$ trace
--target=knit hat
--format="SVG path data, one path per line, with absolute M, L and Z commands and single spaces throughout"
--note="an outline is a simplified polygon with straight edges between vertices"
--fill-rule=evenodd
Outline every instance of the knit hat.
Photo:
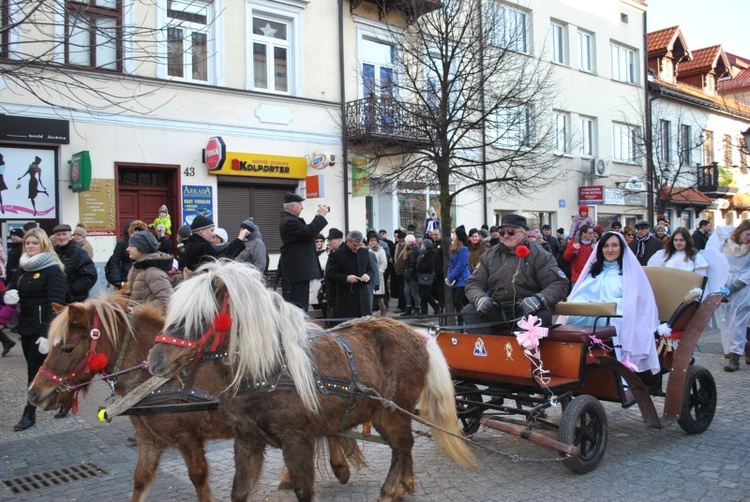
M 456 238 L 465 244 L 468 242 L 468 236 L 465 229 L 464 225 L 461 225 L 455 229 Z
M 35 221 L 30 221 L 23 225 L 23 230 L 26 231 L 39 227 Z
M 434 248 L 433 243 L 430 239 L 426 239 L 422 241 L 422 245 L 424 246 L 425 250 L 430 250 Z
M 168 211 L 168 209 L 166 205 L 162 205 L 159 209 L 158 211 L 159 213 L 163 212 L 167 214 L 169 214 Z
M 228 240 L 228 235 L 226 230 L 222 228 L 219 227 L 214 230 L 214 235 L 219 237 L 222 241 L 222 243 L 226 243 Z
M 182 238 L 185 239 L 189 238 L 191 234 L 191 230 L 189 226 L 187 225 L 182 225 L 178 230 L 177 235 Z
M 73 235 L 79 235 L 83 237 L 85 239 L 87 236 L 87 231 L 85 228 L 81 227 L 76 227 L 73 232 Z
M 149 231 L 137 231 L 130 236 L 129 244 L 135 247 L 144 253 L 148 254 L 156 252 L 159 248 L 159 244 L 155 237 Z
M 369 239 L 373 237 L 377 239 L 379 239 L 379 235 L 373 230 L 369 230 L 366 235 L 366 238 L 369 242 Z
M 196 215 L 190 227 L 193 234 L 205 229 L 207 229 L 215 226 L 214 222 L 208 218 L 202 215 Z
M 11 230 L 9 234 L 11 236 L 16 236 L 20 238 L 23 238 L 25 234 L 24 230 L 21 228 L 16 228 L 12 230 Z
M 579 215 L 583 212 L 589 213 L 590 210 L 588 205 L 584 204 L 581 204 L 579 207 Z
M 240 224 L 240 228 L 244 228 L 250 231 L 251 233 L 255 232 L 258 228 L 253 219 L 249 218 L 245 220 Z
M 527 232 L 527 237 L 532 238 L 536 238 L 537 236 L 536 232 L 533 230 L 531 230 Z
M 413 234 L 407 234 L 405 238 L 405 243 L 408 244 L 412 244 L 416 242 L 416 239 Z
M 478 231 L 478 233 L 484 238 L 485 238 L 489 236 L 489 232 L 485 229 L 483 228 Z
M 622 225 L 620 221 L 618 220 L 616 220 L 612 222 L 611 227 L 613 230 L 615 227 L 619 227 L 622 228 Z

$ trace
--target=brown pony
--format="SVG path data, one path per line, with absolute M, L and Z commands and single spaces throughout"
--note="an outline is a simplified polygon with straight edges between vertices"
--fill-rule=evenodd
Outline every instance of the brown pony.
M 62 402 L 72 402 L 72 393 L 70 388 L 91 381 L 98 371 L 85 372 L 80 366 L 82 362 L 90 361 L 91 332 L 97 316 L 101 334 L 93 353 L 103 354 L 108 362 L 104 371 L 109 374 L 116 370 L 118 355 L 128 331 L 132 332 L 132 338 L 123 352 L 124 357 L 119 370 L 137 367 L 146 359 L 148 352 L 164 325 L 164 317 L 160 311 L 149 305 L 137 307 L 134 315 L 129 316 L 129 302 L 120 295 L 109 295 L 64 307 L 55 304 L 57 315 L 51 324 L 48 337 L 51 349 L 40 372 L 35 378 L 29 390 L 29 401 L 46 410 L 54 409 Z M 189 476 L 195 487 L 199 501 L 213 501 L 209 483 L 209 467 L 205 457 L 204 445 L 207 440 L 232 438 L 231 431 L 217 410 L 211 410 L 130 417 L 136 432 L 139 458 L 134 475 L 134 486 L 131 500 L 145 500 L 153 481 L 162 454 L 166 448 L 177 448 L 181 453 L 188 469 Z M 347 483 L 350 471 L 345 457 L 350 457 L 359 468 L 363 460 L 355 442 L 346 442 L 335 437 L 329 440 L 333 472 L 342 483 Z M 195 389 L 216 396 L 223 392 L 226 386 L 220 382 L 218 367 L 222 362 L 207 362 L 197 366 Z M 116 376 L 114 387 L 116 394 L 123 396 L 152 376 L 144 367 Z M 178 388 L 184 385 L 174 378 L 164 388 Z M 291 485 L 290 480 L 282 478 L 280 488 Z M 172 399 L 162 404 L 179 403 L 179 399 Z M 341 447 L 349 448 L 345 455 Z
M 264 286 L 260 272 L 242 263 L 221 261 L 203 265 L 197 274 L 176 289 L 167 314 L 165 331 L 149 354 L 149 367 L 156 376 L 173 376 L 195 356 L 197 347 L 216 336 L 226 335 L 227 364 L 221 367 L 222 383 L 232 389 L 235 395 L 223 395 L 219 410 L 235 436 L 235 473 L 231 500 L 246 500 L 259 478 L 266 446 L 280 447 L 298 500 L 314 499 L 314 442 L 316 437 L 328 436 L 369 421 L 392 449 L 391 467 L 378 500 L 399 500 L 415 486 L 412 462 L 413 439 L 410 416 L 370 397 L 382 397 L 413 413 L 419 400 L 421 417 L 444 429 L 432 428 L 436 441 L 456 462 L 465 467 L 474 466 L 474 459 L 467 445 L 460 437 L 452 381 L 444 356 L 433 338 L 420 335 L 405 324 L 386 318 L 365 321 L 336 330 L 317 332 L 317 326 L 310 324 L 304 313 Z

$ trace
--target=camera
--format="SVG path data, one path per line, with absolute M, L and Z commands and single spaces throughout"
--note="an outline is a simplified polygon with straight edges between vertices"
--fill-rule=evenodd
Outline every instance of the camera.
M 328 212 L 330 212 L 331 211 L 330 206 L 320 204 L 320 205 L 317 206 L 320 208 L 321 208 L 325 207 Z

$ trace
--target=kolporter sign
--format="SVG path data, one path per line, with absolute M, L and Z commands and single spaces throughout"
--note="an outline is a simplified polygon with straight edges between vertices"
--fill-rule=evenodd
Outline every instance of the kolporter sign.
M 218 175 L 239 176 L 288 179 L 305 179 L 307 175 L 307 159 L 303 157 L 276 156 L 263 154 L 226 152 L 226 160 L 220 168 L 209 170 L 210 175 Z

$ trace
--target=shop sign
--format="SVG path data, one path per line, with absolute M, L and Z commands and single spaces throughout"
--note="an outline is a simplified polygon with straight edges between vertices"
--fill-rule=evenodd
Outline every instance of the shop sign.
M 306 179 L 306 198 L 320 198 L 325 197 L 325 190 L 324 175 L 315 175 L 313 176 L 308 176 Z
M 205 185 L 198 186 L 184 185 L 182 188 L 182 208 L 183 220 L 182 224 L 190 226 L 197 215 L 201 215 L 215 221 L 213 210 L 213 202 L 212 187 Z
M 306 156 L 308 163 L 308 167 L 317 170 L 321 170 L 326 168 L 326 167 L 335 165 L 335 161 L 336 159 L 335 154 L 318 152 L 314 152 L 310 155 Z
M 220 175 L 288 179 L 305 179 L 307 175 L 307 159 L 303 157 L 278 156 L 253 153 L 245 153 L 227 152 L 226 156 L 227 160 L 220 168 L 209 170 L 209 174 Z
M 34 118 L 30 117 L 10 116 L 0 114 L 0 140 L 19 142 L 49 143 L 60 144 L 69 144 L 69 123 L 67 120 Z
M 584 186 L 579 188 L 579 204 L 586 204 L 591 205 L 604 203 L 604 186 Z
M 79 220 L 87 225 L 87 234 L 90 236 L 112 236 L 116 235 L 116 205 L 115 198 L 114 179 L 89 179 L 89 183 L 90 187 L 84 192 L 78 193 L 79 205 Z
M 210 171 L 213 170 L 221 169 L 226 159 L 226 146 L 221 137 L 211 137 L 209 140 L 204 151 L 204 162 L 208 167 Z
M 604 194 L 604 203 L 610 205 L 623 205 L 644 207 L 647 203 L 647 196 L 646 192 L 635 192 L 628 190 L 617 188 L 606 188 Z
M 56 219 L 57 215 L 55 202 L 57 198 L 56 190 L 57 186 L 57 159 L 54 150 L 29 146 L 25 148 L 10 147 L 0 146 L 0 179 L 4 181 L 5 189 L 1 190 L 4 218 L 19 219 Z
M 354 156 L 352 159 L 352 173 L 351 177 L 352 181 L 352 195 L 353 197 L 369 195 L 369 183 L 368 162 L 368 158 L 363 156 Z
M 69 162 L 71 183 L 70 187 L 73 192 L 82 192 L 90 189 L 92 172 L 91 161 L 89 151 L 84 151 L 74 154 Z

